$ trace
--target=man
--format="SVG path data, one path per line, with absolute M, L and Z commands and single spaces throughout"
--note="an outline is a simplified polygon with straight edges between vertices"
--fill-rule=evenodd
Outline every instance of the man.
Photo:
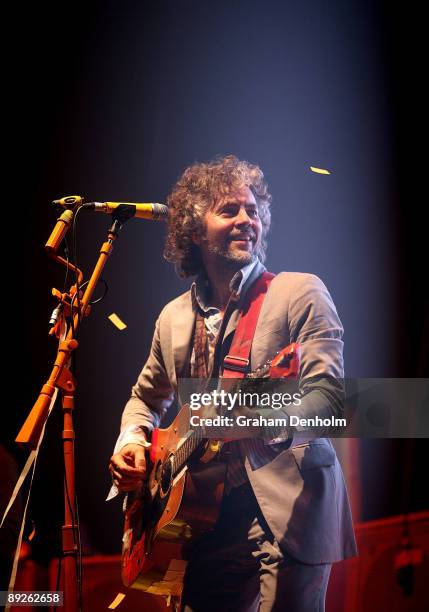
M 191 548 L 182 603 L 185 611 L 210 611 L 289 610 L 293 612 L 323 611 L 331 563 L 355 554 L 355 544 L 348 501 L 341 470 L 331 443 L 325 438 L 309 439 L 290 431 L 271 439 L 251 438 L 231 442 L 222 508 L 216 527 Z M 139 485 L 145 473 L 145 449 L 151 429 L 157 427 L 174 398 L 180 378 L 218 376 L 222 370 L 223 358 L 227 355 L 247 292 L 264 270 L 266 239 L 270 223 L 270 196 L 260 168 L 228 155 L 206 164 L 196 164 L 186 169 L 169 198 L 169 229 L 165 252 L 166 259 L 175 263 L 182 276 L 198 276 L 191 290 L 169 303 L 162 311 L 156 325 L 150 356 L 139 377 L 123 413 L 121 432 L 109 465 L 115 486 L 122 491 L 131 491 Z M 321 417 L 341 415 L 343 366 L 342 351 L 342 327 L 326 287 L 315 275 L 283 272 L 272 280 L 261 309 L 250 352 L 250 370 L 254 370 L 293 341 L 299 343 L 302 350 L 299 383 L 302 399 L 300 415 Z

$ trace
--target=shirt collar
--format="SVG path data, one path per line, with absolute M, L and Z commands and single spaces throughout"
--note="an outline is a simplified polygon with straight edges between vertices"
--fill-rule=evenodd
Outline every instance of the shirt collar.
M 209 282 L 206 275 L 202 272 L 192 284 L 191 288 L 191 292 L 193 299 L 204 313 L 217 312 L 220 310 L 207 304 L 208 296 Z M 256 257 L 253 261 L 242 268 L 232 277 L 229 287 L 231 291 L 231 300 L 237 301 L 240 297 L 243 287 L 259 260 Z

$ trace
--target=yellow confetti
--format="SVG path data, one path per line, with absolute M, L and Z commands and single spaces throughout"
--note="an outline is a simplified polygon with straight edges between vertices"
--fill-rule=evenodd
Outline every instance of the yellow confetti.
M 328 170 L 315 167 L 310 167 L 311 171 L 316 172 L 314 173 L 325 174 L 332 174 Z
M 126 594 L 122 593 L 118 593 L 118 594 L 116 597 L 108 607 L 108 609 L 115 609 L 123 600 L 126 596 Z
M 114 313 L 112 313 L 108 318 L 120 331 L 124 330 L 127 326 L 120 318 L 119 316 Z

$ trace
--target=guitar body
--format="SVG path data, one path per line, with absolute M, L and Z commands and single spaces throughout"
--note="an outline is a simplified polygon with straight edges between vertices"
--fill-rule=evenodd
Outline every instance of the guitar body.
M 122 558 L 122 579 L 125 585 L 157 595 L 180 597 L 186 565 L 185 553 L 186 543 L 199 534 L 211 528 L 217 519 L 223 494 L 226 465 L 218 456 L 207 464 L 207 455 L 213 455 L 209 447 L 177 470 L 175 465 L 180 464 L 180 457 L 188 452 L 190 409 L 186 404 L 181 409 L 172 424 L 167 429 L 157 429 L 152 433 L 148 477 L 140 492 L 129 494 L 126 503 Z

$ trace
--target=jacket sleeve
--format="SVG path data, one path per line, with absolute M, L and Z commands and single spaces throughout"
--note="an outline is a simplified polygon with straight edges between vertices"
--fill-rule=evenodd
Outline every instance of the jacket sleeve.
M 341 417 L 344 409 L 344 391 L 343 328 L 332 299 L 325 285 L 316 275 L 306 275 L 306 280 L 303 284 L 302 289 L 290 302 L 289 311 L 289 322 L 291 339 L 301 345 L 301 363 L 299 383 L 299 390 L 302 396 L 301 404 L 295 411 L 296 415 L 305 419 L 317 417 L 328 418 L 332 416 Z M 333 430 L 317 428 L 318 436 Z
M 163 313 L 162 312 L 156 323 L 149 357 L 139 375 L 136 383 L 132 388 L 131 396 L 124 409 L 121 422 L 121 432 L 136 426 L 148 431 L 159 426 L 162 418 L 174 400 L 174 391 L 166 371 L 160 343 L 160 326 Z
M 305 419 L 342 417 L 344 409 L 344 399 L 343 328 L 332 299 L 325 285 L 317 276 L 310 274 L 297 275 L 295 282 L 291 288 L 288 309 L 288 324 L 290 341 L 298 343 L 301 349 L 301 359 L 299 379 L 300 405 L 279 411 L 276 416 L 281 416 L 279 412 Z M 264 438 L 271 438 L 270 443 L 278 442 L 294 435 L 294 443 L 299 443 L 299 437 L 308 433 L 308 427 L 298 425 L 291 429 L 283 430 L 267 428 L 264 433 Z M 318 437 L 334 433 L 332 427 L 311 428 L 311 432 L 316 433 Z

